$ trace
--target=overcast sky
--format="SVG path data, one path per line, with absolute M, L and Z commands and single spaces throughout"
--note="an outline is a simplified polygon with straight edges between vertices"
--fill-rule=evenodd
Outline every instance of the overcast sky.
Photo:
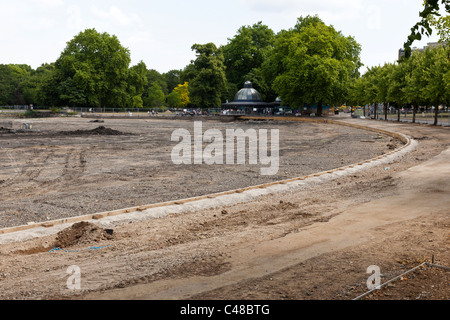
M 162 73 L 175 69 L 182 69 L 195 57 L 190 47 L 196 43 L 202 44 L 212 42 L 218 46 L 227 44 L 229 38 L 233 37 L 241 26 L 254 24 L 261 21 L 275 32 L 293 27 L 298 17 L 317 14 L 326 24 L 330 24 L 347 36 L 353 36 L 362 46 L 362 61 L 367 67 L 396 61 L 398 55 L 398 51 L 406 40 L 411 28 L 419 19 L 419 13 L 422 8 L 423 0 L 229 0 L 223 1 L 209 0 L 88 0 L 0 0 L 0 64 L 16 63 L 27 64 L 36 69 L 42 63 L 56 61 L 68 42 L 78 33 L 88 28 L 94 28 L 98 31 L 116 35 L 124 46 L 131 50 L 132 65 L 144 60 L 149 69 L 154 69 Z M 413 45 L 419 47 L 436 40 L 436 38 L 428 38 Z

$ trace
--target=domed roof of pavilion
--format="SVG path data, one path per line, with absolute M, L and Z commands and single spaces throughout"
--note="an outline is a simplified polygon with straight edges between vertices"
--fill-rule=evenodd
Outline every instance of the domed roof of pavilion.
M 253 88 L 252 84 L 249 80 L 244 84 L 244 88 L 239 91 L 235 96 L 234 102 L 262 102 L 262 98 L 260 94 L 257 90 Z

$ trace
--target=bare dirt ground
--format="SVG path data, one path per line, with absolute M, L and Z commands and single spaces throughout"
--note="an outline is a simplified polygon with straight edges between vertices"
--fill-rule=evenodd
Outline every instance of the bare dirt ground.
M 112 230 L 101 230 L 89 224 L 23 242 L 4 243 L 0 245 L 0 299 L 53 299 L 236 300 L 351 300 L 367 291 L 368 266 L 379 266 L 385 282 L 434 257 L 436 264 L 450 266 L 450 220 L 450 129 L 358 120 L 344 120 L 404 133 L 420 141 L 417 149 L 387 167 L 379 166 L 300 190 L 266 196 L 250 203 L 242 203 L 117 226 Z M 165 200 L 167 196 L 179 198 L 262 183 L 257 168 L 245 168 L 233 176 L 226 167 L 172 169 L 167 162 L 168 147 L 161 144 L 175 126 L 186 127 L 186 123 L 149 123 L 149 133 L 145 135 L 136 123 L 104 123 L 109 128 L 134 135 L 74 137 L 68 138 L 42 132 L 41 138 L 12 137 L 10 132 L 1 135 L 3 161 L 9 160 L 2 182 L 1 223 L 5 227 L 43 219 L 68 216 L 76 212 L 95 212 Z M 288 123 L 284 125 L 264 124 L 281 129 L 288 141 L 282 147 L 282 169 L 275 180 L 304 175 L 371 158 L 389 150 L 396 141 L 373 133 L 332 125 Z M 363 299 L 449 300 L 450 295 L 449 271 L 425 266 Z M 67 268 L 74 265 L 81 269 L 81 290 L 69 290 Z M 96 129 L 95 125 L 83 119 L 64 122 L 65 130 Z M 61 131 L 56 123 L 42 123 L 42 131 Z M 52 250 L 60 239 L 65 239 L 65 250 Z M 238 123 L 245 128 L 262 124 Z M 154 183 L 162 189 L 159 196 L 153 187 Z M 294 132 L 303 126 L 307 132 Z
M 174 129 L 187 129 L 194 135 L 193 121 L 118 119 L 97 120 L 68 118 L 30 120 L 32 131 L 22 131 L 22 122 L 17 121 L 12 125 L 13 129 L 5 128 L 0 131 L 0 217 L 0 228 L 64 218 L 182 199 L 241 188 L 310 174 L 350 164 L 383 154 L 399 142 L 373 133 L 334 125 L 326 126 L 304 123 L 266 123 L 262 125 L 254 121 L 234 123 L 225 123 L 213 121 L 202 121 L 203 130 L 218 128 L 225 134 L 225 129 L 279 129 L 281 141 L 279 173 L 272 176 L 261 176 L 259 165 L 232 165 L 174 165 L 171 159 L 172 148 L 179 143 L 170 141 Z

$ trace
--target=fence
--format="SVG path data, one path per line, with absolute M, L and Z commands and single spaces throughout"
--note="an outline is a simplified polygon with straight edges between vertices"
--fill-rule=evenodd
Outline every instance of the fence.
M 394 108 L 388 108 L 386 116 L 383 106 L 379 106 L 375 117 L 374 107 L 365 107 L 365 114 L 364 109 L 360 109 L 355 112 L 355 116 L 364 116 L 364 113 L 367 118 L 375 118 L 379 120 L 384 120 L 386 117 L 388 121 L 398 121 L 398 111 Z M 433 125 L 435 120 L 435 113 L 434 109 L 430 109 L 426 110 L 421 110 L 416 113 L 416 117 L 415 122 L 419 124 L 426 124 Z M 439 111 L 438 118 L 438 126 L 450 126 L 450 109 L 446 106 Z M 406 122 L 413 123 L 413 109 L 402 109 L 400 115 L 400 122 Z
M 157 110 L 157 108 L 145 109 L 137 109 L 139 108 L 134 109 L 130 108 L 131 109 L 119 108 L 97 108 L 79 107 L 77 108 L 57 108 L 54 110 L 61 110 L 64 112 L 91 113 L 89 112 L 96 113 L 127 113 L 131 112 L 138 113 L 146 113 L 152 110 Z M 16 111 L 21 112 L 29 110 L 51 110 L 52 108 L 45 106 L 38 106 L 18 105 L 13 106 L 0 106 L 0 110 L 9 111 Z

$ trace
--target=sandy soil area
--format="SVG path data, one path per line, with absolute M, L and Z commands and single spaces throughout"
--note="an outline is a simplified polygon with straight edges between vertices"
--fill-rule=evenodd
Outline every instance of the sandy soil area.
M 444 128 L 348 119 L 342 120 L 403 133 L 419 141 L 416 149 L 389 165 L 377 166 L 303 189 L 265 196 L 249 203 L 239 203 L 138 222 L 118 225 L 112 229 L 104 230 L 89 223 L 65 229 L 59 233 L 25 241 L 0 244 L 0 299 L 81 299 L 208 300 L 215 299 L 248 300 L 351 300 L 367 291 L 368 267 L 375 265 L 380 268 L 383 283 L 426 261 L 446 266 L 450 266 L 450 181 L 450 130 Z M 101 197 L 95 194 L 123 176 L 130 177 L 132 167 L 142 176 L 144 165 L 138 166 L 149 153 L 148 148 L 137 149 L 135 142 L 152 143 L 148 136 L 135 136 L 122 136 L 127 142 L 117 143 L 117 137 L 101 136 L 102 148 L 89 138 L 84 142 L 48 137 L 54 146 L 46 155 L 34 144 L 35 153 L 66 172 L 50 183 L 51 187 L 38 191 L 46 182 L 39 179 L 46 166 L 34 172 L 42 160 L 17 156 L 31 152 L 26 138 L 8 140 L 12 149 L 5 156 L 12 162 L 25 162 L 14 181 L 0 178 L 16 188 L 16 194 L 2 195 L 2 212 L 18 203 L 26 203 L 17 210 L 18 214 L 2 214 L 3 227 L 24 221 L 5 217 L 18 216 L 33 204 L 43 206 L 42 198 L 65 209 L 79 202 L 87 211 L 114 208 L 114 199 L 122 198 L 109 189 L 110 199 L 96 208 L 82 201 L 82 193 L 77 187 L 97 186 L 97 190 L 90 193 L 90 203 Z M 296 137 L 283 147 L 287 159 L 296 165 L 285 166 L 278 179 L 316 172 L 374 157 L 388 150 L 392 141 L 373 133 L 356 131 L 354 141 L 341 144 L 337 149 L 329 149 L 344 136 L 342 132 L 356 130 L 333 125 L 302 124 L 311 127 L 306 140 L 295 146 Z M 363 299 L 446 300 L 450 298 L 449 274 L 447 270 L 433 267 L 423 267 Z M 206 190 L 211 190 L 225 179 L 228 186 L 239 187 L 239 182 L 252 185 L 263 182 L 222 173 L 223 167 L 206 173 L 196 167 L 196 175 L 205 175 L 194 192 L 180 193 L 179 198 L 205 191 L 206 180 L 211 182 Z M 174 189 L 178 183 L 183 190 L 193 174 L 189 170 L 182 175 L 154 170 L 163 184 Z M 310 161 L 298 154 L 309 139 L 311 148 L 317 144 L 315 139 L 323 140 L 324 157 Z M 73 276 L 67 272 L 70 266 L 77 266 L 81 272 L 81 289 L 72 289 L 67 283 Z M 149 203 L 148 194 L 142 198 L 138 195 L 147 189 L 141 187 L 139 192 L 126 193 L 132 205 Z M 115 164 L 93 168 L 83 165 L 96 157 Z M 111 125 L 113 129 L 133 133 L 137 126 L 119 127 Z M 137 160 L 130 164 L 121 158 L 132 151 Z M 100 178 L 107 178 L 104 185 L 97 185 L 102 179 L 89 180 L 95 175 L 93 171 L 102 173 Z M 287 133 L 292 133 L 299 124 L 286 124 Z M 62 250 L 51 250 L 63 240 L 66 247 Z M 62 191 L 64 177 L 70 177 L 71 181 Z M 15 200 L 25 189 L 28 196 Z M 48 141 L 42 141 L 42 148 L 49 148 Z M 27 187 L 25 181 L 32 181 L 34 187 Z M 86 129 L 93 129 L 92 124 L 86 124 Z M 317 138 L 318 131 L 327 133 Z M 115 156 L 104 157 L 108 151 Z M 164 201 L 163 196 L 154 201 Z M 72 126 L 79 128 L 79 121 Z
M 399 143 L 390 138 L 361 130 L 333 125 L 327 126 L 305 123 L 260 123 L 255 121 L 224 123 L 216 121 L 202 121 L 203 131 L 217 128 L 226 136 L 226 129 L 258 130 L 262 128 L 280 130 L 280 161 L 278 174 L 264 177 L 259 169 L 270 166 L 255 165 L 219 165 L 174 165 L 171 158 L 172 149 L 179 143 L 170 141 L 175 129 L 185 129 L 194 135 L 194 121 L 118 119 L 106 119 L 101 123 L 90 119 L 56 118 L 30 121 L 33 130 L 22 131 L 22 122 L 16 121 L 12 124 L 13 130 L 5 128 L 0 131 L 0 221 L 0 228 L 27 224 L 157 203 L 231 190 L 323 171 L 375 157 L 388 151 L 390 147 Z

